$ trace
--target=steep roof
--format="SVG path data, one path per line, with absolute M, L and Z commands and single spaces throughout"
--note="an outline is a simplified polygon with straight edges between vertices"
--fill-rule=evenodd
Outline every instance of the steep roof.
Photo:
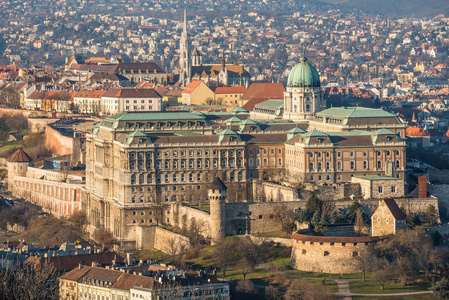
M 117 67 L 117 70 L 122 71 L 130 72 L 132 71 L 135 73 L 140 72 L 144 73 L 148 71 L 150 73 L 166 73 L 164 69 L 163 69 L 155 63 L 153 62 L 120 62 Z
M 386 199 L 384 200 L 383 200 L 390 211 L 396 220 L 402 220 L 406 218 L 406 217 L 399 207 L 394 199 Z
M 211 183 L 209 187 L 209 189 L 226 190 L 227 190 L 227 187 L 219 177 L 215 177 L 215 178 Z
M 258 98 L 266 100 L 271 99 L 283 99 L 284 97 L 283 93 L 285 92 L 285 86 L 281 83 L 252 83 L 246 91 L 242 96 L 242 100 L 250 100 L 254 98 Z
M 182 92 L 182 93 L 189 94 L 193 92 L 193 91 L 203 82 L 199 80 L 195 80 L 191 82 Z
M 66 101 L 72 101 L 74 94 L 75 96 L 75 92 L 52 91 L 45 91 L 35 90 L 26 98 L 31 99 L 48 99 Z
M 9 162 L 32 162 L 32 158 L 25 152 L 20 148 L 14 152 L 8 159 Z

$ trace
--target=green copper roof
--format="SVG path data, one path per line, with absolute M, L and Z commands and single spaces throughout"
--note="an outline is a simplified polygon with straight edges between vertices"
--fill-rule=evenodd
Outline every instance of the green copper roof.
M 386 176 L 372 175 L 369 175 L 365 176 L 353 176 L 356 178 L 372 181 L 377 180 L 401 180 L 401 179 L 393 177 Z
M 305 130 L 298 127 L 296 127 L 291 129 L 285 132 L 290 133 L 296 134 L 303 133 L 307 132 Z
M 240 123 L 242 120 L 237 117 L 233 116 L 235 117 L 232 117 L 228 119 L 225 121 L 227 125 L 234 123 Z
M 242 113 L 249 113 L 249 111 L 240 107 L 237 107 L 233 109 L 229 112 Z
M 180 112 L 122 112 L 108 117 L 104 120 L 117 121 L 140 121 L 161 120 L 204 120 L 204 115 L 198 115 L 195 113 L 182 111 Z
M 224 130 L 223 130 L 217 133 L 219 135 L 238 135 L 238 133 L 230 129 L 226 129 Z
M 301 57 L 301 62 L 295 65 L 290 72 L 288 76 L 287 83 L 287 87 L 320 87 L 320 78 L 317 71 L 311 64 L 307 63 L 307 59 L 305 57 Z
M 396 117 L 396 116 L 388 112 L 381 109 L 377 109 L 361 107 L 333 107 L 328 109 L 327 109 L 317 113 L 316 112 L 316 116 L 323 116 L 339 118 L 369 118 L 390 117 Z
M 268 108 L 278 109 L 284 107 L 284 99 L 271 99 L 262 102 L 255 105 L 255 107 Z

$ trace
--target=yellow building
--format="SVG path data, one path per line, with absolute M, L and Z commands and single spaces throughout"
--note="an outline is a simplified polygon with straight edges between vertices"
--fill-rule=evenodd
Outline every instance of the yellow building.
M 244 93 L 245 93 L 246 89 L 244 86 L 234 86 L 232 87 L 217 87 L 215 90 L 215 102 L 218 104 L 234 106 L 238 106 L 242 103 L 241 98 Z
M 214 101 L 215 95 L 213 91 L 203 82 L 198 80 L 199 81 L 192 81 L 182 92 L 182 99 L 181 101 L 183 105 L 197 105 L 212 104 Z

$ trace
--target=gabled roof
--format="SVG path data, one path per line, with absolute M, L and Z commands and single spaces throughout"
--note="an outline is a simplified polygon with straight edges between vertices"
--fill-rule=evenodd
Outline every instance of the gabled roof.
M 397 220 L 401 220 L 406 219 L 406 217 L 399 207 L 394 199 L 387 199 L 383 200 L 390 211 L 395 219 Z
M 32 158 L 25 152 L 20 148 L 14 152 L 8 159 L 9 162 L 32 162 Z
M 203 84 L 203 82 L 199 80 L 195 80 L 191 82 L 182 92 L 182 93 L 189 94 L 193 92 L 202 82 Z

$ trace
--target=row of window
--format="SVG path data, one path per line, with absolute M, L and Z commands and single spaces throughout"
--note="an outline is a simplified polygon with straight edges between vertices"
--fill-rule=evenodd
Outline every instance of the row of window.
M 151 158 L 152 156 L 152 152 L 130 152 L 129 154 L 130 160 L 134 160 L 135 158 L 142 159 L 146 156 L 147 158 Z M 202 150 L 193 150 L 185 151 L 187 150 L 183 150 L 179 151 L 180 156 L 186 156 L 188 152 L 188 156 L 193 157 L 196 153 L 196 156 L 202 156 L 203 152 Z M 178 151 L 163 151 L 163 153 L 160 151 L 156 151 L 155 154 L 156 157 L 161 157 L 162 155 L 165 157 L 170 157 L 170 155 L 174 157 L 178 157 Z M 222 150 L 220 151 L 222 156 L 227 156 L 225 155 L 229 154 L 229 156 L 234 156 L 235 153 L 239 156 L 243 154 L 242 150 L 238 149 L 240 150 Z M 215 156 L 218 155 L 218 150 L 204 150 L 204 155 L 207 156 L 211 154 Z M 250 154 L 251 152 L 253 150 L 250 150 Z
M 170 165 L 170 160 L 163 160 L 165 161 L 157 160 L 156 162 L 155 169 L 162 169 L 162 165 L 164 165 L 164 169 L 177 169 L 179 164 L 180 169 L 184 169 L 188 166 L 189 169 L 193 169 L 196 165 L 196 168 L 202 168 L 203 163 L 203 159 L 197 159 L 196 164 L 194 159 L 187 160 L 172 160 Z M 221 159 L 221 164 L 219 165 L 223 168 L 229 167 L 232 168 L 236 167 L 240 168 L 244 165 L 242 159 L 237 159 L 237 162 L 232 158 L 228 160 L 226 159 Z M 211 159 L 204 159 L 204 168 L 211 168 L 209 167 L 218 168 L 218 159 L 213 159 L 211 164 Z M 132 161 L 130 163 L 130 169 L 135 169 L 137 164 L 138 169 L 144 169 L 144 161 L 139 161 L 136 165 L 136 162 Z M 152 161 L 146 161 L 146 169 L 152 169 Z
M 248 162 L 248 166 L 251 167 L 257 167 L 261 166 L 261 159 L 257 158 L 255 160 L 255 166 L 253 158 L 249 158 Z M 275 159 L 276 158 L 271 158 L 270 161 L 270 166 L 276 166 Z M 263 160 L 263 166 L 266 167 L 268 166 L 268 160 L 269 159 L 265 158 Z M 281 167 L 282 165 L 282 158 L 278 158 L 278 166 Z
M 355 170 L 356 165 L 356 161 L 350 161 L 350 168 L 351 170 Z M 314 162 L 310 162 L 309 165 L 309 171 L 315 171 L 314 166 L 315 166 Z M 318 162 L 316 171 L 320 171 L 324 168 L 321 167 L 323 166 L 322 162 Z M 342 162 L 338 160 L 337 164 L 337 168 L 338 170 L 342 170 Z M 381 169 L 382 167 L 382 161 L 378 159 L 377 164 L 377 169 Z M 400 168 L 400 160 L 396 160 L 395 164 L 395 168 L 398 169 Z M 363 169 L 368 169 L 368 161 L 363 161 Z M 325 162 L 325 170 L 330 170 L 330 162 Z
M 318 157 L 323 157 L 321 156 L 330 157 L 330 152 L 322 152 L 324 153 L 318 152 L 309 152 L 309 157 L 312 158 L 313 158 L 315 154 Z M 350 153 L 350 157 L 354 157 L 356 156 L 356 152 L 355 151 L 351 151 Z M 391 156 L 391 152 L 390 150 L 386 150 L 385 153 L 386 156 Z M 395 150 L 394 153 L 397 156 L 401 155 L 399 150 Z M 363 157 L 367 157 L 368 155 L 368 151 L 363 151 Z M 342 152 L 340 151 L 337 152 L 337 157 L 342 157 Z M 378 150 L 380 151 L 377 151 L 377 156 L 382 156 L 382 151 Z
M 265 149 L 249 149 L 249 155 L 260 154 L 263 152 L 263 154 L 268 154 L 269 151 L 270 153 L 271 154 L 275 154 L 276 150 L 275 148 L 270 148 L 272 149 L 263 148 Z M 282 154 L 282 149 L 280 148 L 278 148 L 278 154 Z

